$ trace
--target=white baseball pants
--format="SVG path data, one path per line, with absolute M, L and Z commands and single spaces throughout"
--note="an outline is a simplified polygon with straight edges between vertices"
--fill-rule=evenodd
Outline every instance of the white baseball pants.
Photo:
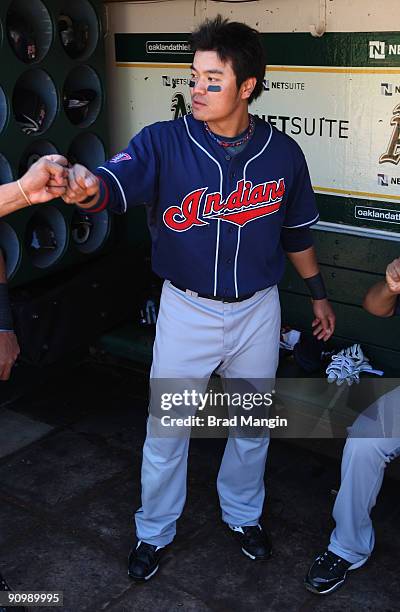
M 150 379 L 182 379 L 186 386 L 189 379 L 206 382 L 215 370 L 225 379 L 274 379 L 279 359 L 280 307 L 277 287 L 271 287 L 261 291 L 243 302 L 225 303 L 209 299 L 191 296 L 165 281 L 163 287 L 158 318 Z M 164 546 L 172 541 L 176 532 L 176 522 L 182 512 L 186 497 L 187 463 L 189 436 L 169 437 L 155 437 L 152 432 L 151 408 L 147 426 L 147 435 L 143 450 L 142 476 L 142 505 L 135 514 L 137 539 L 158 546 Z M 223 520 L 228 524 L 240 526 L 257 524 L 261 515 L 265 496 L 264 473 L 269 441 L 268 437 L 251 438 L 229 437 L 218 474 L 217 485 Z
M 370 513 L 376 502 L 377 496 L 381 488 L 386 466 L 400 454 L 400 386 L 380 398 L 358 417 L 350 429 L 343 453 L 341 473 L 341 485 L 335 502 L 333 514 L 336 524 L 328 549 L 353 564 L 368 558 L 373 550 L 375 539 Z

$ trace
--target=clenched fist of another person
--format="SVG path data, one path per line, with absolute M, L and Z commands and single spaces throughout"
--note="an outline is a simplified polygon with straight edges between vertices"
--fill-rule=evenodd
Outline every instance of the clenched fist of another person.
M 21 187 L 28 198 L 31 204 L 35 204 L 44 203 L 61 196 L 66 192 L 68 184 L 68 161 L 65 157 L 55 154 L 42 157 L 30 167 L 26 173 L 20 180 Z
M 390 291 L 395 294 L 400 294 L 400 258 L 397 258 L 388 265 L 386 269 L 386 283 Z
M 20 352 L 20 350 L 16 336 L 13 331 L 0 332 L 0 381 L 7 381 L 10 376 L 11 370 Z

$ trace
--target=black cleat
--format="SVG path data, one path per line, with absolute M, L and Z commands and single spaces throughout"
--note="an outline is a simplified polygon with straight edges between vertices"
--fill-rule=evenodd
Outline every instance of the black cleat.
M 0 605 L 0 612 L 9 612 L 13 611 L 18 612 L 26 612 L 26 608 L 22 606 L 16 606 L 18 607 L 12 606 L 13 607 L 5 606 Z M 0 573 L 0 592 L 8 592 L 12 593 L 12 590 L 2 575 Z
M 135 548 L 132 548 L 128 560 L 128 575 L 133 579 L 140 582 L 148 580 L 156 573 L 159 568 L 160 559 L 165 549 L 164 547 L 160 547 L 143 542 L 139 540 Z
M 311 566 L 305 579 L 305 587 L 310 591 L 316 594 L 325 595 L 332 593 L 342 586 L 346 579 L 348 571 L 356 569 L 364 565 L 368 558 L 362 560 L 356 563 L 352 564 L 341 557 L 326 549 L 326 551 L 317 557 Z
M 260 525 L 254 526 L 246 526 L 236 527 L 230 526 L 231 530 L 235 533 L 235 535 L 240 541 L 242 551 L 245 555 L 253 560 L 265 560 L 269 559 L 272 553 L 272 545 L 267 535 Z

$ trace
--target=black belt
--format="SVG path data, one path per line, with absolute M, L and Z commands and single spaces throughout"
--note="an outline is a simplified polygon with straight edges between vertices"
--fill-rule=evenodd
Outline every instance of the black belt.
M 198 293 L 188 289 L 182 287 L 175 283 L 170 281 L 172 286 L 184 292 L 187 292 L 193 294 L 198 297 L 219 301 L 226 303 L 232 303 L 241 302 L 250 298 L 254 296 L 256 292 L 253 292 L 249 294 L 243 295 L 239 297 L 227 297 L 215 296 L 211 294 L 206 294 Z

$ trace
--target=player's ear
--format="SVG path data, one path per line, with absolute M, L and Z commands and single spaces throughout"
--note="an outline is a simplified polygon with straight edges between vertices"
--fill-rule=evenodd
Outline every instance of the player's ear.
M 257 81 L 256 77 L 249 77 L 249 78 L 245 80 L 242 84 L 240 89 L 241 93 L 241 98 L 244 99 L 248 99 L 251 95 L 256 85 Z

